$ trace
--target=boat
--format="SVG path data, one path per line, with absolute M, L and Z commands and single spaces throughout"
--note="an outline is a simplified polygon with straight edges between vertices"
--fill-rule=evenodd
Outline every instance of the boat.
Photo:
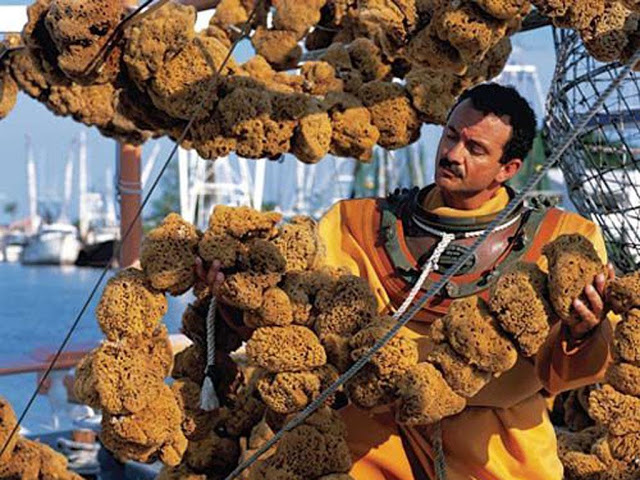
M 22 253 L 21 262 L 24 265 L 73 265 L 77 259 L 81 246 L 78 236 L 78 229 L 74 226 L 68 223 L 56 222 L 58 223 L 43 224 L 35 235 L 29 237 Z
M 3 261 L 11 263 L 19 262 L 25 245 L 27 241 L 26 235 L 20 231 L 10 231 L 3 239 L 0 251 Z

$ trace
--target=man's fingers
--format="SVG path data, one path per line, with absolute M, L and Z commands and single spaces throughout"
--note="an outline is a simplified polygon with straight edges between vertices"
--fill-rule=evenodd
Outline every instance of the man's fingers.
M 614 266 L 613 265 L 610 261 L 607 265 L 607 280 L 609 281 L 614 280 L 616 275 Z
M 199 278 L 199 279 L 204 281 L 206 278 L 206 273 L 203 264 L 202 260 L 200 257 L 196 257 L 195 264 L 195 268 L 196 274 Z
M 599 318 L 604 308 L 604 304 L 601 295 L 597 289 L 590 285 L 587 285 L 584 290 L 587 297 L 591 306 L 590 312 Z
M 599 317 L 594 314 L 581 300 L 575 299 L 573 302 L 573 306 L 580 319 L 576 324 L 569 326 L 575 332 L 579 330 L 585 333 L 594 328 L 600 323 Z
M 221 286 L 224 281 L 224 274 L 220 272 L 218 272 L 213 283 L 213 291 L 217 293 L 217 292 Z
M 605 291 L 606 283 L 606 278 L 604 273 L 597 274 L 594 280 L 595 289 L 599 295 L 603 296 Z M 588 286 L 585 289 L 585 293 L 588 287 L 590 286 Z
M 213 285 L 215 281 L 220 269 L 220 263 L 218 260 L 214 260 L 211 265 L 208 272 L 207 271 L 206 280 L 209 285 Z

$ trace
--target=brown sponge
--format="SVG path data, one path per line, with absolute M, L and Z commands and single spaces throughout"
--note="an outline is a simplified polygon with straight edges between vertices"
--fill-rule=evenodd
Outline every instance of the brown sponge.
M 16 104 L 18 91 L 18 86 L 17 84 L 9 72 L 8 63 L 0 64 L 0 120 L 6 117 Z
M 123 58 L 128 74 L 141 90 L 145 90 L 148 81 L 154 77 L 166 61 L 174 56 L 195 38 L 194 27 L 197 13 L 193 7 L 182 5 L 176 2 L 168 2 L 159 9 L 134 24 L 126 30 L 126 41 Z
M 304 371 L 326 364 L 326 354 L 320 342 L 312 330 L 302 326 L 290 325 L 283 327 L 265 327 L 255 330 L 247 344 L 246 349 L 250 362 L 274 373 L 288 371 Z
M 100 437 L 105 447 L 114 453 L 116 457 L 122 460 L 132 459 L 144 462 L 149 461 L 159 456 L 163 463 L 173 466 L 178 464 L 187 446 L 187 441 L 181 431 L 182 413 L 173 394 L 168 386 L 163 385 L 159 395 L 144 409 L 134 415 L 113 415 L 105 413 L 102 420 L 102 429 Z
M 533 356 L 544 342 L 549 332 L 549 320 L 550 307 L 546 299 L 548 295 L 547 280 L 546 276 L 536 264 L 519 262 L 511 269 L 503 274 L 491 289 L 489 307 L 497 319 L 502 329 L 514 339 L 520 351 L 526 356 Z
M 632 42 L 632 35 L 637 31 L 640 18 L 637 13 L 632 12 L 620 3 L 616 2 L 606 2 L 603 14 L 593 19 L 589 26 L 580 30 L 580 35 L 589 53 L 597 60 L 604 62 L 612 62 L 623 58 L 625 51 Z
M 53 0 L 45 17 L 45 23 L 55 45 L 60 53 L 57 59 L 59 68 L 72 78 L 82 81 L 88 81 L 83 78 L 88 66 L 101 51 L 123 16 L 125 7 L 122 3 L 109 0 L 98 0 L 90 2 L 79 2 L 72 0 Z M 110 54 L 98 75 L 94 74 L 92 80 L 97 83 L 104 83 L 114 81 L 119 71 L 120 63 L 120 48 L 116 48 Z
M 200 238 L 200 232 L 192 225 L 184 220 L 177 214 L 171 213 L 163 221 L 161 225 L 148 233 L 143 241 L 141 251 L 141 264 L 144 271 L 154 288 L 163 291 L 167 291 L 173 295 L 179 295 L 190 289 L 195 281 L 195 274 L 194 269 L 196 252 Z
M 285 267 L 286 271 L 295 271 L 308 270 L 315 266 L 321 261 L 323 252 L 323 246 L 318 234 L 316 222 L 311 218 L 307 216 L 294 216 L 291 220 L 281 227 L 279 233 L 273 241 L 273 244 L 278 248 L 285 263 Z
M 625 316 L 624 320 L 616 325 L 614 336 L 613 350 L 616 360 L 627 362 L 640 367 L 640 309 L 631 309 Z
M 283 372 L 275 374 L 264 372 L 256 382 L 256 387 L 262 399 L 269 408 L 274 411 L 281 414 L 290 414 L 301 410 L 320 393 L 321 383 L 319 377 L 311 372 Z
M 448 343 L 444 342 L 439 344 L 427 355 L 426 360 L 434 365 L 441 373 L 445 381 L 455 393 L 466 398 L 471 398 L 482 388 L 489 382 L 492 376 L 489 372 L 485 372 L 470 364 L 451 347 Z
M 600 390 L 596 390 L 591 393 L 589 399 L 589 413 L 592 418 L 607 428 L 612 435 L 624 435 L 628 433 L 640 432 L 640 399 L 630 395 L 626 395 L 616 390 L 610 385 L 604 385 Z
M 584 288 L 593 282 L 595 276 L 603 272 L 604 268 L 600 259 L 591 242 L 583 236 L 578 234 L 562 235 L 543 248 L 543 254 L 548 258 L 548 275 L 550 299 L 557 315 L 566 320 L 577 316 L 572 306 L 573 300 L 577 298 L 589 304 L 584 293 Z
M 5 398 L 0 396 L 0 443 L 1 447 L 4 451 L 0 457 L 0 472 L 2 468 L 2 465 L 11 459 L 13 451 L 19 438 L 19 431 L 16 431 L 12 438 L 9 441 L 9 436 L 12 434 L 17 422 L 16 416 L 9 402 Z
M 640 308 L 640 270 L 633 273 L 616 278 L 607 285 L 607 292 L 606 297 L 609 305 L 615 313 L 621 314 L 625 313 L 634 308 Z M 630 315 L 636 318 L 640 318 L 640 310 Z
M 640 367 L 625 363 L 617 363 L 610 365 L 606 373 L 606 381 L 617 390 L 622 393 L 635 396 L 640 398 Z
M 399 384 L 400 405 L 396 414 L 396 418 L 399 423 L 410 425 L 427 425 L 438 421 L 445 417 L 453 415 L 463 410 L 466 405 L 465 399 L 457 394 L 451 389 L 438 370 L 431 364 L 426 362 L 415 365 L 401 380 Z
M 380 135 L 378 142 L 380 146 L 389 149 L 400 148 L 416 141 L 419 136 L 422 123 L 417 112 L 413 107 L 406 90 L 402 85 L 379 81 L 373 81 L 364 84 L 358 91 L 357 95 L 370 112 L 373 124 L 378 128 Z
M 167 301 L 163 294 L 153 289 L 142 271 L 130 268 L 119 272 L 108 281 L 96 310 L 96 317 L 101 329 L 109 340 L 118 340 L 124 337 L 141 335 L 148 336 L 152 335 L 160 320 L 167 311 Z
M 251 238 L 263 238 L 268 239 L 273 237 L 277 232 L 276 225 L 282 218 L 282 214 L 275 212 L 260 212 L 248 207 L 231 207 L 223 205 L 216 205 L 209 220 L 209 230 L 215 235 L 222 235 L 227 234 L 241 240 L 245 240 Z
M 378 129 L 372 122 L 371 113 L 356 96 L 345 92 L 329 92 L 324 98 L 324 107 L 328 112 L 332 125 L 332 135 L 330 151 L 335 155 L 355 158 L 361 161 L 370 161 L 373 154 L 373 148 L 379 139 L 380 133 Z
M 496 373 L 507 371 L 517 362 L 517 351 L 501 330 L 497 322 L 492 316 L 485 302 L 477 296 L 456 300 L 452 303 L 448 312 L 443 319 L 445 333 L 448 341 L 454 350 L 471 364 L 487 372 Z

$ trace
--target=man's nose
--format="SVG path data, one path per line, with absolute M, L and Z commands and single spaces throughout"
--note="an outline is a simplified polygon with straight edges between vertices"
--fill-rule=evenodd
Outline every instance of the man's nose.
M 456 142 L 456 144 L 452 145 L 450 149 L 447 152 L 446 156 L 448 160 L 452 163 L 461 164 L 463 161 L 463 151 L 464 147 L 462 142 Z

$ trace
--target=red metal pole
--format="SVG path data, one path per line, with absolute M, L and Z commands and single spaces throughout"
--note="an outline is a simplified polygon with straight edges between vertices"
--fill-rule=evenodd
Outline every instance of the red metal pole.
M 125 268 L 135 264 L 139 260 L 142 235 L 142 217 L 135 218 L 141 204 L 141 147 L 119 143 L 118 148 L 120 207 L 120 222 L 121 244 L 119 263 L 121 268 Z M 125 239 L 126 232 L 131 229 Z M 133 222 L 134 226 L 130 227 Z
M 142 216 L 135 218 L 141 204 L 141 147 L 122 143 L 118 143 L 117 159 L 119 176 L 118 180 L 120 196 L 120 222 L 121 244 L 119 263 L 121 268 L 125 268 L 137 263 L 140 257 L 140 248 L 142 237 Z M 137 7 L 138 0 L 122 0 L 127 7 Z M 131 226 L 131 231 L 124 237 Z

